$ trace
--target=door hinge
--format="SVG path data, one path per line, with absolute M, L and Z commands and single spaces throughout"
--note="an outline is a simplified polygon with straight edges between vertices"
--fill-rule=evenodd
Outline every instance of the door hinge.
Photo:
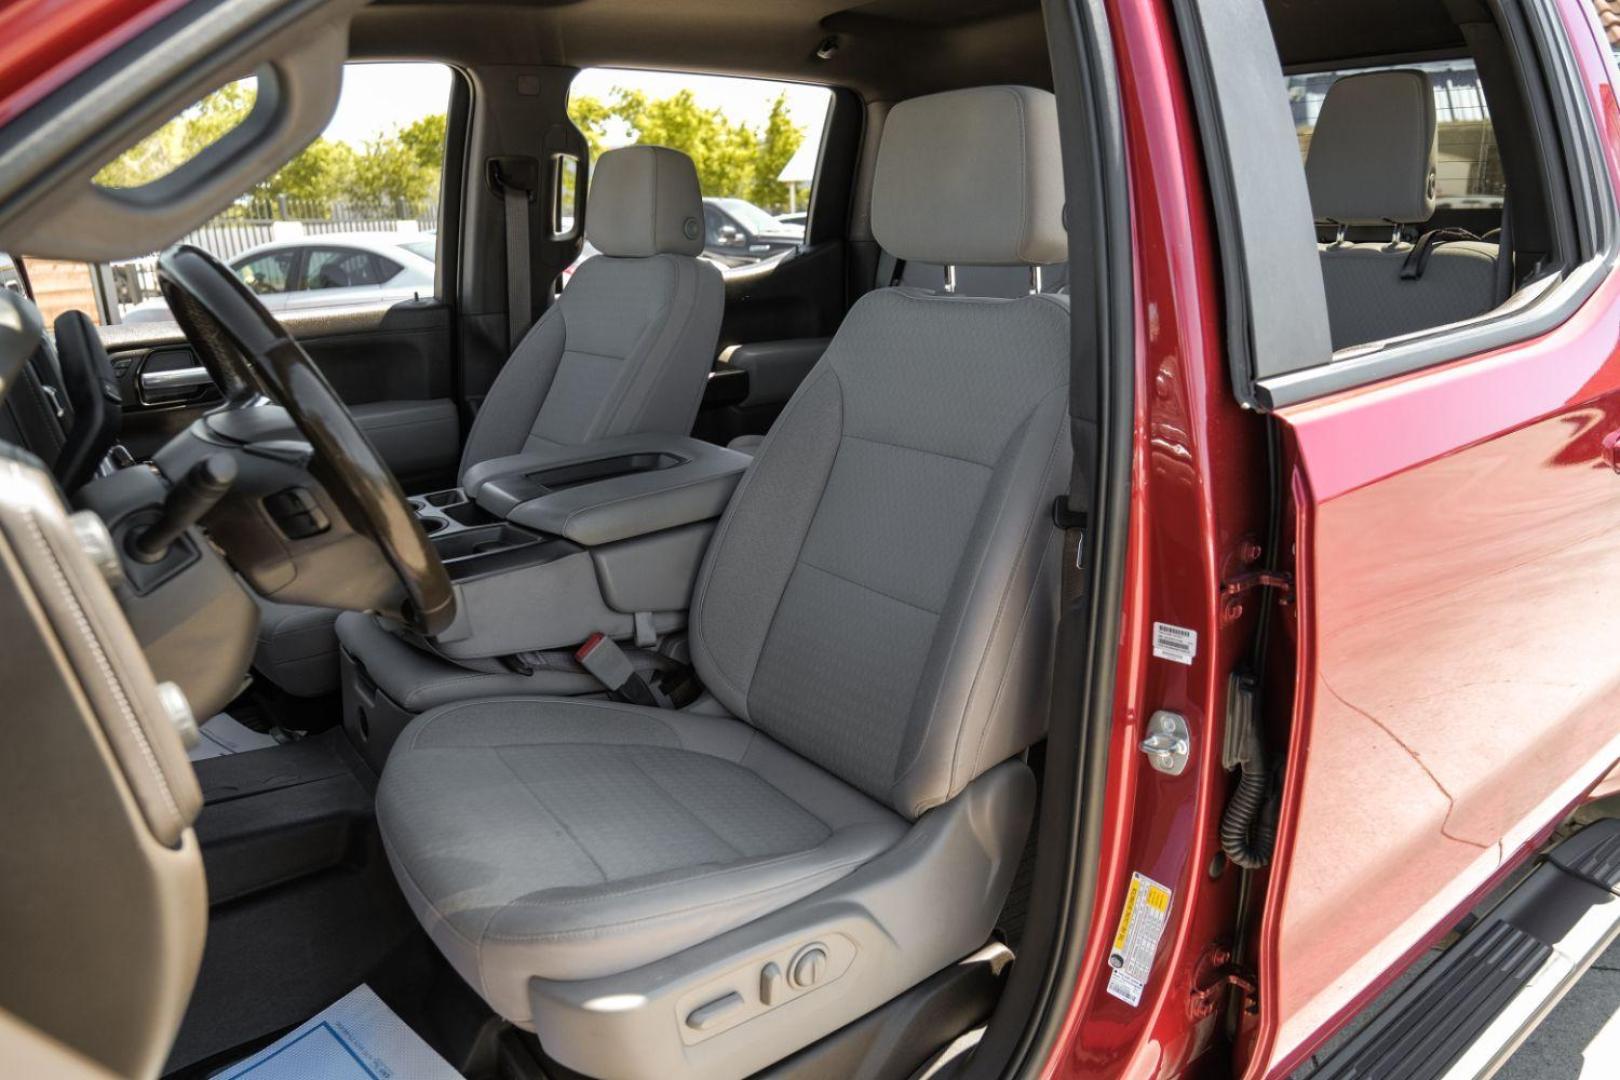
M 1220 1005 L 1224 993 L 1229 985 L 1238 996 L 1243 1012 L 1253 1014 L 1258 1012 L 1258 986 L 1254 973 L 1243 965 L 1235 962 L 1228 946 L 1217 945 L 1210 948 L 1200 959 L 1194 989 L 1191 995 L 1191 1011 L 1194 1017 L 1199 1019 L 1212 1015 Z
M 1244 613 L 1244 597 L 1248 592 L 1258 589 L 1269 589 L 1277 591 L 1279 604 L 1285 606 L 1293 599 L 1293 579 L 1289 573 L 1278 571 L 1258 570 L 1243 573 L 1223 583 L 1221 589 L 1223 623 L 1230 624 L 1237 621 Z

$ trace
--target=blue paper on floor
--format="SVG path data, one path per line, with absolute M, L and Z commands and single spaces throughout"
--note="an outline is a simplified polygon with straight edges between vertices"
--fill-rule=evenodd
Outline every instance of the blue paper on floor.
M 268 1047 L 213 1076 L 217 1080 L 455 1080 L 460 1076 L 366 986 L 362 985 Z

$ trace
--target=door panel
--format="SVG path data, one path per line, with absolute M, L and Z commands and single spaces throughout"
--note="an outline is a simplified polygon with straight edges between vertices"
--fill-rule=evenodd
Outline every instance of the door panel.
M 835 332 L 844 312 L 845 250 L 842 240 L 809 245 L 779 260 L 771 259 L 751 266 L 726 271 L 726 303 L 718 346 L 721 354 L 731 346 L 769 342 L 790 346 L 795 342 L 828 338 Z M 782 409 L 798 382 L 810 365 L 801 370 L 782 365 L 775 378 L 762 383 L 757 390 L 751 385 L 745 402 L 728 397 L 707 398 L 693 429 L 696 436 L 723 443 L 739 435 L 764 433 Z
M 1496 875 L 1542 836 L 1620 755 L 1620 475 L 1604 458 L 1604 440 L 1620 428 L 1620 364 L 1612 328 L 1620 317 L 1620 285 L 1612 277 L 1573 320 L 1541 340 L 1282 412 L 1297 482 L 1301 636 L 1298 689 L 1275 887 L 1268 903 L 1262 961 L 1279 992 L 1271 1003 L 1280 1024 L 1274 1064 L 1374 991 L 1378 982 L 1463 912 Z
M 436 300 L 419 300 L 395 304 L 284 312 L 280 316 L 377 444 L 380 453 L 409 488 L 424 489 L 452 482 L 459 455 L 459 413 L 453 401 L 449 306 Z M 125 406 L 121 440 L 138 459 L 146 457 L 220 400 L 212 388 L 185 384 L 184 371 L 200 365 L 174 323 L 141 323 L 102 328 L 102 334 L 120 378 Z M 167 373 L 183 385 L 164 385 L 159 373 Z

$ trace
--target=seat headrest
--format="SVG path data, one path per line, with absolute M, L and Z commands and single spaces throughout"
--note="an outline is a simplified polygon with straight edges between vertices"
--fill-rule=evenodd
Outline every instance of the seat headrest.
M 1346 225 L 1411 224 L 1426 222 L 1434 211 L 1436 171 L 1436 112 L 1430 76 L 1418 70 L 1400 70 L 1348 76 L 1335 81 L 1326 93 L 1310 143 L 1306 165 L 1306 177 L 1315 219 Z
M 660 253 L 698 255 L 704 248 L 703 212 L 698 178 L 692 160 L 684 153 L 661 146 L 639 145 L 610 150 L 597 160 L 591 181 L 586 221 L 586 238 L 604 255 L 622 257 L 649 257 Z
M 1059 263 L 1069 258 L 1063 219 L 1064 195 L 1056 100 L 1050 92 L 1021 86 L 992 86 L 940 93 L 901 102 L 892 108 L 883 127 L 873 184 L 870 228 L 883 249 L 903 260 L 954 265 L 1023 265 Z

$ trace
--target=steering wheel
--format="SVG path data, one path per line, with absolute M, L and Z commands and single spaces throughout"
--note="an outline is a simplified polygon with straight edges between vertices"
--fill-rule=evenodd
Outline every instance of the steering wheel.
M 406 593 L 401 615 L 418 631 L 430 637 L 447 628 L 455 616 L 455 599 L 449 575 L 392 473 L 316 365 L 248 287 L 219 260 L 194 245 L 169 247 L 158 259 L 157 276 L 165 300 L 226 400 L 220 412 L 242 412 L 279 403 L 315 451 L 307 469 L 323 486 L 355 532 L 375 543 Z

